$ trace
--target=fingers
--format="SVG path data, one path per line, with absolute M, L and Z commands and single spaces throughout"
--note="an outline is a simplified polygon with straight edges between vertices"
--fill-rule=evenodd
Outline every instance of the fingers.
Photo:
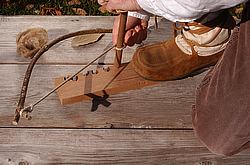
M 142 41 L 144 41 L 147 37 L 147 31 L 148 25 L 148 21 L 144 20 L 141 20 L 141 24 L 143 31 L 142 32 L 143 38 L 142 36 Z
M 144 20 L 141 20 L 141 27 L 142 25 L 143 29 L 147 29 L 148 27 L 148 21 Z
M 124 41 L 126 45 L 131 46 L 135 46 L 133 45 L 138 44 L 142 43 L 142 41 L 146 39 L 147 35 L 147 29 L 143 29 L 141 25 L 137 25 L 135 28 L 128 30 L 126 34 L 125 33 L 125 37 Z
M 125 38 L 124 40 L 125 44 L 127 44 L 129 46 L 134 46 L 135 44 L 139 44 L 147 38 L 147 33 L 148 21 L 141 20 L 137 23 L 138 24 L 126 32 L 128 33 L 125 34 Z
M 135 42 L 136 44 L 140 44 L 143 40 L 144 36 L 143 35 L 143 30 L 141 25 L 137 25 L 135 28 L 135 30 L 138 35 L 135 37 L 137 37 Z
M 101 5 L 107 5 L 107 4 L 109 0 L 98 0 L 98 3 Z
M 126 28 L 127 31 L 126 32 L 124 40 L 124 43 L 129 46 L 132 46 L 136 44 L 140 44 L 141 42 L 147 38 L 147 31 L 148 21 L 141 20 L 137 18 L 132 17 L 128 17 Z M 114 22 L 112 38 L 114 46 L 116 44 L 118 35 L 119 17 L 116 17 Z
M 133 29 L 131 29 L 127 31 L 125 35 L 124 42 L 125 44 L 129 46 L 133 46 L 135 43 L 135 41 L 136 37 L 135 39 L 136 31 Z
M 141 9 L 141 8 L 137 2 L 137 0 L 98 0 L 98 3 L 102 5 L 102 4 L 107 5 L 107 10 L 111 12 L 113 12 L 117 10 L 132 11 L 142 10 Z
M 114 18 L 116 19 L 115 20 L 114 22 L 112 36 L 113 44 L 116 44 L 118 35 L 119 23 L 120 19 L 119 21 L 119 16 L 118 16 Z M 132 17 L 128 17 L 127 20 L 126 26 L 126 30 L 132 29 L 134 27 L 138 24 L 140 23 L 139 19 Z
M 102 7 L 104 10 L 114 14 L 117 14 L 117 12 L 114 8 L 110 6 L 109 0 L 98 0 L 98 2 L 101 6 L 102 4 Z

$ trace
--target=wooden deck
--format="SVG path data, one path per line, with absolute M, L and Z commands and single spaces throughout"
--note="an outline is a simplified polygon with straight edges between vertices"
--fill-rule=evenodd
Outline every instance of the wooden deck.
M 155 86 L 123 93 L 111 96 L 107 99 L 111 104 L 108 108 L 100 105 L 96 111 L 91 112 L 92 102 L 83 102 L 65 106 L 61 105 L 55 93 L 38 106 L 37 106 L 32 114 L 33 118 L 31 121 L 22 120 L 16 128 L 10 124 L 12 120 L 24 75 L 29 60 L 16 55 L 15 37 L 21 31 L 31 27 L 42 27 L 48 30 L 49 38 L 52 39 L 60 35 L 82 29 L 105 28 L 112 28 L 113 17 L 50 17 L 28 16 L 10 17 L 0 16 L 0 104 L 0 164 L 129 164 L 139 164 L 180 165 L 184 164 L 191 165 L 250 165 L 250 150 L 241 153 L 231 157 L 217 156 L 209 152 L 198 140 L 193 134 L 191 119 L 191 107 L 194 102 L 195 89 L 205 73 L 187 79 L 161 83 Z M 111 44 L 111 34 L 106 34 L 98 43 L 74 50 L 70 45 L 72 40 L 67 40 L 55 46 L 40 59 L 33 73 L 28 93 L 27 103 L 32 103 L 53 88 L 54 78 L 60 76 L 69 74 L 86 64 Z M 172 36 L 171 24 L 165 20 L 159 22 L 160 29 L 156 30 L 152 27 L 146 44 L 166 39 Z M 125 49 L 124 62 L 129 61 L 136 47 Z M 114 56 L 111 51 L 107 56 L 99 61 L 108 64 L 112 64 Z

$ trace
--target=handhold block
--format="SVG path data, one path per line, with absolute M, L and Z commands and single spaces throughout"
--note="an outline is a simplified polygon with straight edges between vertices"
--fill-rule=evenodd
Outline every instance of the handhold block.
M 109 66 L 111 67 L 105 69 L 101 68 L 98 69 L 94 72 L 88 72 L 88 74 L 80 74 L 73 80 L 71 80 L 59 89 L 57 91 L 61 104 L 65 105 L 91 99 L 93 96 L 97 96 L 110 95 L 132 90 L 138 89 L 143 87 L 153 85 L 158 82 L 147 80 L 138 75 L 133 69 L 131 63 L 125 63 L 127 64 L 122 64 L 122 66 L 118 68 L 114 66 Z M 55 79 L 55 86 L 59 85 L 60 83 L 64 81 L 65 77 L 60 77 Z

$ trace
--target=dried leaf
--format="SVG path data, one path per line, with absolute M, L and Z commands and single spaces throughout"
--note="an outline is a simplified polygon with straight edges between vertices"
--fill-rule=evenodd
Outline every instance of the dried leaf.
M 42 7 L 40 13 L 40 15 L 52 15 L 61 16 L 62 14 L 61 10 L 56 8 L 52 8 Z
M 72 10 L 73 10 L 75 14 L 83 16 L 84 16 L 88 13 L 83 9 L 79 8 L 72 8 Z
M 69 6 L 76 5 L 80 5 L 81 4 L 80 0 L 70 0 L 68 3 Z
M 78 47 L 86 45 L 93 43 L 94 43 L 100 40 L 103 35 L 104 37 L 104 34 L 86 34 L 88 35 L 84 35 L 78 36 L 74 38 L 73 39 L 71 43 L 72 47 Z
M 62 14 L 61 10 L 57 9 L 55 9 L 55 13 L 57 13 L 54 15 L 61 16 Z

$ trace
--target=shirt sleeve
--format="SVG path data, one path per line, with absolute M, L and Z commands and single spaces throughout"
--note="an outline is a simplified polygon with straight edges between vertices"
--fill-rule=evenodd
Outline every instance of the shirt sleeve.
M 241 3 L 248 1 L 246 0 L 137 0 L 137 1 L 141 8 L 150 13 L 157 15 L 162 16 L 171 21 L 176 22 L 176 21 L 183 22 L 187 22 L 195 20 L 206 14 L 210 12 L 215 12 L 219 10 L 229 8 Z

